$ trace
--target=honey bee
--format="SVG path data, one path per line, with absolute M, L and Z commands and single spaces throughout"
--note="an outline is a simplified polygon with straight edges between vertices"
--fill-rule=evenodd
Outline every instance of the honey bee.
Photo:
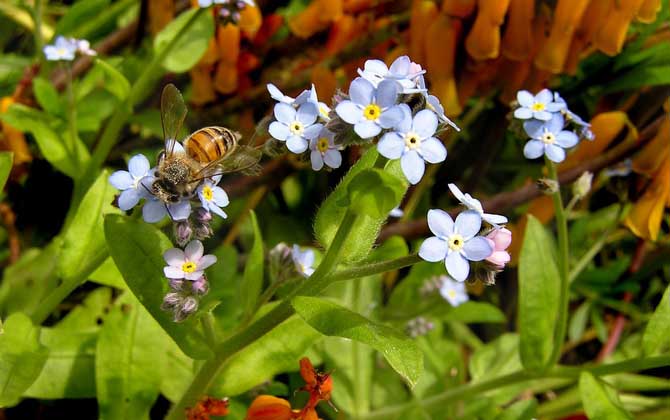
M 261 150 L 240 143 L 240 134 L 224 127 L 212 126 L 199 129 L 185 138 L 182 145 L 176 140 L 187 113 L 187 109 L 181 94 L 174 85 L 168 84 L 163 90 L 161 100 L 161 116 L 165 145 L 164 150 L 159 156 L 156 168 L 155 179 L 151 185 L 151 193 L 166 204 L 176 203 L 182 199 L 192 197 L 200 184 L 206 179 L 230 172 L 239 171 L 249 174 L 258 173 Z

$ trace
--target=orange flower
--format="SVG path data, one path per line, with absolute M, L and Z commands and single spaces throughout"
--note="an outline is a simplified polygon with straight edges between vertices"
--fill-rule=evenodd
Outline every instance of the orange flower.
M 644 194 L 634 205 L 632 209 L 623 222 L 636 236 L 654 241 L 657 239 L 660 228 L 665 207 L 667 206 L 670 199 L 670 154 L 668 154 Z
M 645 146 L 643 150 L 637 155 L 633 161 L 632 168 L 635 172 L 649 176 L 655 175 L 670 153 L 670 119 L 664 117 L 663 121 L 655 138 Z
M 206 65 L 198 65 L 191 69 L 189 73 L 192 83 L 192 92 L 190 100 L 194 105 L 201 105 L 213 101 L 216 97 L 213 83 L 210 71 L 210 66 Z
M 462 21 L 440 14 L 427 30 L 424 47 L 426 52 L 426 67 L 430 75 L 431 87 L 431 92 L 440 99 L 447 116 L 459 115 L 462 110 L 458 98 L 454 72 L 454 62 L 457 45 L 462 26 Z
M 646 23 L 650 23 L 655 21 L 658 13 L 661 9 L 661 0 L 644 0 L 637 14 L 636 18 L 639 22 Z
M 466 40 L 466 49 L 469 55 L 476 60 L 484 60 L 498 57 L 500 48 L 500 26 L 501 26 L 510 3 L 510 0 L 503 0 L 493 1 L 479 0 L 477 16 L 474 24 Z
M 594 39 L 594 44 L 599 50 L 608 55 L 613 56 L 621 52 L 629 26 L 632 20 L 637 14 L 641 7 L 644 0 L 611 0 L 611 7 L 603 25 L 599 29 Z
M 237 66 L 240 50 L 240 30 L 238 26 L 230 24 L 218 27 L 216 35 L 219 48 L 221 55 L 216 71 L 214 81 L 215 88 L 220 92 L 225 94 L 234 92 L 237 88 L 238 77 Z
M 378 4 L 378 0 L 343 0 L 343 11 L 346 13 L 357 13 L 373 7 Z
M 411 10 L 409 32 L 409 48 L 410 56 L 416 63 L 426 63 L 425 45 L 426 31 L 437 18 L 439 13 L 436 5 L 433 1 L 423 0 L 413 0 Z
M 0 122 L 2 129 L 3 136 L 0 139 L 0 150 L 6 150 L 14 152 L 13 161 L 15 166 L 32 161 L 32 156 L 28 147 L 24 134 L 20 131 L 11 126 L 5 122 Z M 14 101 L 11 97 L 5 97 L 0 100 L 0 113 L 5 113 Z
M 539 68 L 555 73 L 560 73 L 565 64 L 569 48 L 571 44 L 573 35 L 580 21 L 588 3 L 582 0 L 559 0 L 555 10 L 553 24 L 549 38 L 535 59 L 535 65 Z
M 321 400 L 329 401 L 331 397 L 332 387 L 332 379 L 330 374 L 322 373 L 317 373 L 309 359 L 305 357 L 300 360 L 300 375 L 307 384 L 300 390 L 304 390 L 310 393 L 310 398 L 307 404 L 307 406 L 315 407 Z
M 325 98 L 332 98 L 337 88 L 337 80 L 335 75 L 327 66 L 315 66 L 311 73 L 311 80 L 314 84 L 320 97 Z
M 295 418 L 289 402 L 283 399 L 268 395 L 261 395 L 255 398 L 248 410 L 245 420 L 287 420 Z
M 474 11 L 476 0 L 443 0 L 442 6 L 441 8 L 442 12 L 450 16 L 458 17 L 463 18 L 468 17 Z
M 339 18 L 342 14 L 342 0 L 315 0 L 310 3 L 308 7 L 288 21 L 288 26 L 292 33 L 301 38 L 307 38 L 314 34 L 327 28 L 331 23 Z
M 174 5 L 174 0 L 156 0 L 148 2 L 149 32 L 154 35 L 159 32 L 173 19 L 175 10 Z
M 210 416 L 225 416 L 229 414 L 229 400 L 226 398 L 222 399 L 218 399 L 207 396 L 202 399 L 192 408 L 186 409 L 186 420 L 210 420 Z
M 240 15 L 240 19 L 238 25 L 241 31 L 249 38 L 253 38 L 261 27 L 262 23 L 262 16 L 259 8 L 255 7 L 247 6 L 241 11 Z
M 513 60 L 525 60 L 531 53 L 533 41 L 533 26 L 532 24 L 535 12 L 535 0 L 511 0 L 509 8 L 509 18 L 503 38 L 502 43 L 502 54 L 506 57 Z

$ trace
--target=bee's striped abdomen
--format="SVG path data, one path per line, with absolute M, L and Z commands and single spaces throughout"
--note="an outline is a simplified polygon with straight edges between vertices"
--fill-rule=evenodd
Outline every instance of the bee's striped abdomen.
M 205 164 L 219 159 L 235 149 L 237 142 L 237 136 L 230 130 L 226 128 L 213 126 L 203 128 L 195 132 L 188 138 L 184 142 L 184 147 L 188 155 L 197 161 Z

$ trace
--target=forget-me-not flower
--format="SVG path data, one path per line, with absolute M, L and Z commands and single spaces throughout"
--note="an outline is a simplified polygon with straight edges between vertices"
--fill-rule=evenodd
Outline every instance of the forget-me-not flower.
M 564 117 L 560 114 L 553 114 L 552 118 L 546 122 L 536 120 L 526 121 L 524 124 L 524 129 L 531 138 L 524 147 L 524 156 L 529 159 L 534 159 L 546 155 L 549 160 L 556 163 L 562 162 L 565 158 L 565 148 L 569 148 L 575 146 L 579 140 L 576 134 L 572 131 L 564 130 Z
M 214 213 L 224 218 L 227 218 L 227 214 L 220 207 L 226 207 L 229 203 L 229 198 L 225 191 L 220 187 L 216 185 L 216 183 L 206 179 L 197 189 L 197 194 L 204 209 Z
M 195 240 L 188 243 L 184 250 L 177 248 L 172 248 L 164 252 L 163 256 L 168 266 L 164 267 L 164 274 L 169 279 L 184 279 L 192 281 L 200 279 L 203 275 L 205 269 L 217 262 L 217 257 L 210 254 L 204 255 L 204 247 L 200 241 Z
M 433 136 L 438 126 L 438 120 L 436 114 L 429 110 L 421 110 L 412 118 L 410 107 L 402 103 L 400 107 L 404 117 L 395 125 L 394 130 L 383 135 L 377 146 L 379 153 L 389 159 L 401 159 L 401 167 L 404 174 L 411 184 L 417 184 L 421 179 L 425 170 L 425 162 L 438 163 L 446 159 L 447 151 L 443 144 Z
M 82 39 L 80 40 L 74 40 L 76 44 L 77 48 L 77 51 L 82 54 L 90 56 L 96 56 L 97 52 L 90 47 L 90 42 L 87 40 Z
M 582 137 L 590 141 L 593 141 L 595 137 L 591 129 L 591 124 L 583 120 L 580 116 L 568 109 L 566 101 L 562 98 L 558 92 L 554 92 L 554 102 L 559 103 L 564 105 L 564 109 L 561 109 L 561 113 L 565 116 L 566 120 L 573 123 L 581 128 L 581 133 Z
M 52 61 L 58 61 L 63 60 L 70 61 L 74 60 L 78 48 L 77 41 L 73 39 L 61 36 L 57 36 L 53 45 L 48 45 L 44 46 L 43 51 L 47 60 Z
M 477 236 L 481 227 L 481 216 L 475 210 L 467 210 L 459 214 L 454 222 L 450 215 L 442 210 L 431 209 L 428 213 L 428 225 L 432 233 L 436 235 L 425 240 L 420 247 L 419 256 L 423 259 L 430 262 L 444 261 L 448 274 L 456 280 L 461 282 L 466 280 L 470 271 L 469 261 L 480 261 L 492 255 L 493 249 L 488 240 L 481 236 Z
M 333 169 L 340 167 L 342 160 L 342 155 L 334 141 L 334 133 L 324 127 L 318 137 L 316 137 L 310 140 L 310 147 L 311 151 L 310 156 L 311 164 L 313 170 L 318 171 L 323 168 L 324 164 Z
M 558 112 L 565 107 L 565 103 L 554 102 L 554 97 L 551 91 L 547 89 L 543 89 L 538 94 L 534 96 L 529 92 L 525 90 L 522 90 L 517 93 L 517 100 L 520 106 L 514 112 L 514 117 L 516 118 L 525 120 L 533 118 L 537 120 L 546 121 L 550 120 L 552 118 L 552 114 Z
M 382 129 L 390 128 L 403 118 L 402 110 L 396 104 L 397 97 L 400 89 L 399 84 L 391 80 L 385 80 L 379 83 L 377 89 L 369 80 L 359 77 L 352 81 L 349 90 L 350 100 L 345 100 L 339 103 L 336 108 L 336 113 L 346 122 L 354 125 L 354 131 L 363 139 L 371 138 L 379 134 Z
M 183 198 L 176 203 L 167 204 L 157 198 L 151 194 L 152 189 L 152 185 L 156 178 L 150 174 L 140 181 L 141 186 L 147 193 L 146 197 L 147 199 L 142 208 L 142 213 L 144 221 L 148 223 L 156 223 L 160 221 L 167 215 L 174 221 L 186 220 L 190 216 L 191 210 L 191 205 L 188 198 Z
M 384 80 L 392 80 L 398 83 L 402 88 L 402 93 L 408 94 L 420 92 L 426 89 L 417 86 L 417 77 L 425 73 L 421 67 L 411 61 L 409 57 L 405 55 L 398 57 L 388 68 L 383 61 L 376 59 L 366 61 L 364 65 L 364 69 L 358 69 L 359 75 L 369 81 L 376 87 Z
M 461 192 L 459 188 L 451 182 L 448 187 L 456 199 L 462 204 L 470 210 L 477 211 L 483 220 L 492 225 L 497 226 L 497 225 L 507 223 L 508 219 L 504 216 L 500 215 L 485 213 L 480 201 L 476 199 L 469 194 Z
M 455 129 L 456 131 L 460 131 L 460 128 L 451 120 L 446 116 L 444 108 L 439 99 L 435 96 L 429 93 L 426 89 L 425 80 L 423 75 L 419 75 L 417 84 L 423 91 L 423 95 L 426 101 L 426 108 L 436 113 L 440 121 L 449 125 Z
M 313 250 L 309 249 L 302 251 L 298 245 L 294 244 L 292 248 L 292 251 L 291 255 L 296 269 L 299 273 L 305 277 L 309 277 L 313 274 L 315 270 L 313 267 L 315 259 L 315 255 Z
M 116 171 L 110 175 L 109 180 L 110 184 L 116 188 L 121 192 L 118 199 L 118 206 L 121 210 L 125 211 L 129 210 L 137 205 L 141 198 L 148 198 L 148 192 L 141 183 L 142 179 L 150 175 L 150 164 L 148 160 L 144 155 L 139 154 L 132 157 L 128 163 L 128 171 Z
M 443 275 L 439 277 L 440 286 L 439 291 L 442 297 L 449 302 L 451 306 L 455 307 L 468 301 L 469 297 L 467 293 L 465 283 L 456 281 L 447 275 Z
M 297 110 L 290 105 L 280 102 L 275 105 L 274 110 L 274 114 L 277 120 L 271 123 L 269 127 L 269 133 L 276 139 L 280 141 L 285 141 L 289 150 L 294 153 L 301 153 L 307 150 L 308 146 L 308 141 L 316 137 L 321 131 L 323 124 L 316 122 L 319 112 L 316 105 L 310 102 L 307 102 L 299 106 Z

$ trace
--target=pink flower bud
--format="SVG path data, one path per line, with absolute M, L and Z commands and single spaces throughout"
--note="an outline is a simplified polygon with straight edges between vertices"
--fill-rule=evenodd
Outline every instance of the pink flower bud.
M 505 228 L 501 228 L 499 229 L 495 229 L 486 236 L 493 248 L 493 253 L 486 260 L 501 268 L 502 268 L 509 262 L 511 258 L 509 254 L 506 250 L 512 242 L 512 232 Z

